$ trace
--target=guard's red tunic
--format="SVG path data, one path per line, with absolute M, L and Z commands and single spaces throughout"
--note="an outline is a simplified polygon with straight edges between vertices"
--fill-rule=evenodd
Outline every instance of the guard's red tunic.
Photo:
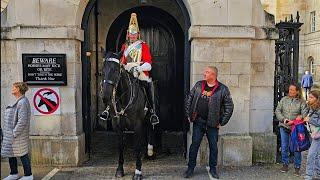
M 140 64 L 141 66 L 144 63 L 149 63 L 152 67 L 152 59 L 149 46 L 148 47 L 147 43 L 143 42 L 141 44 L 142 48 L 142 52 Z M 127 64 L 127 60 L 125 56 L 123 55 L 121 58 L 121 63 L 123 64 Z M 126 44 L 123 44 L 121 50 L 123 53 L 126 50 L 127 46 Z M 150 77 L 149 72 L 147 71 L 142 71 L 144 72 L 146 76 Z

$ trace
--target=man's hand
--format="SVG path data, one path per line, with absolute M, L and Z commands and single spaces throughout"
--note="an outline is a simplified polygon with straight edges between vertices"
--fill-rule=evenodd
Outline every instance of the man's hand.
M 136 69 L 138 72 L 142 72 L 143 71 L 141 66 L 137 66 Z
M 311 117 L 305 117 L 304 120 L 305 122 L 309 122 L 310 118 Z
M 219 123 L 217 126 L 218 130 L 221 126 Z
M 138 72 L 136 65 L 134 68 L 133 66 L 130 70 L 130 72 L 136 79 L 139 75 L 139 70 Z

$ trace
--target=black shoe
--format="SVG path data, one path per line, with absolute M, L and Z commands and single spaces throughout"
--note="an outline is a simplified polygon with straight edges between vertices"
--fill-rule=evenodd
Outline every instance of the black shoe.
M 300 172 L 300 168 L 295 168 L 294 176 L 295 175 L 296 176 L 300 176 L 301 175 Z
M 183 176 L 184 178 L 188 178 L 192 177 L 193 173 L 193 170 L 189 169 L 186 169 L 188 170 L 184 172 Z
M 210 170 L 209 172 L 212 177 L 216 179 L 219 179 L 219 176 L 216 170 Z
M 288 165 L 286 165 L 284 164 L 280 171 L 283 173 L 285 173 L 289 171 Z
M 135 180 L 142 180 L 143 179 L 141 174 L 136 174 L 134 175 L 133 175 L 132 179 Z

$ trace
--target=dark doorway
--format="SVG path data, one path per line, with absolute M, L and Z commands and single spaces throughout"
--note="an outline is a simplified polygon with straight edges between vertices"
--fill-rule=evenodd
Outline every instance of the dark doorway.
M 142 40 L 149 44 L 153 60 L 152 71 L 152 77 L 156 84 L 156 93 L 158 101 L 158 114 L 159 114 L 161 130 L 166 131 L 182 131 L 183 123 L 184 87 L 184 39 L 184 34 L 178 22 L 168 13 L 158 8 L 150 6 L 144 6 L 130 9 L 126 11 L 116 18 L 112 24 L 109 31 L 106 42 L 106 49 L 115 52 L 119 52 L 123 43 L 125 42 L 127 28 L 129 23 L 131 13 L 133 12 L 137 13 L 138 21 Z
M 186 8 L 182 0 L 176 0 L 171 3 L 175 3 L 179 9 L 178 17 L 180 25 L 172 15 L 162 9 L 152 6 L 140 6 L 127 10 L 114 19 L 111 27 L 104 27 L 107 31 L 106 45 L 105 49 L 118 52 L 122 44 L 125 40 L 126 32 L 131 12 L 137 13 L 142 39 L 149 44 L 153 58 L 153 67 L 152 74 L 153 78 L 157 83 L 158 96 L 160 107 L 158 110 L 160 115 L 161 127 L 157 128 L 158 136 L 157 143 L 166 142 L 168 138 L 177 146 L 181 148 L 182 132 L 183 130 L 183 146 L 186 150 L 186 136 L 187 124 L 183 119 L 184 96 L 189 92 L 190 80 L 190 43 L 188 39 L 188 32 L 190 25 L 190 19 Z M 101 76 L 98 65 L 102 58 L 102 49 L 100 55 L 99 38 L 99 30 L 98 26 L 101 20 L 100 15 L 99 8 L 103 1 L 95 0 L 90 0 L 84 13 L 81 26 L 84 31 L 84 40 L 81 46 L 82 78 L 82 109 L 83 127 L 86 139 L 86 152 L 90 155 L 92 147 L 94 137 L 94 131 L 98 130 L 96 124 L 98 119 L 95 115 L 101 104 L 98 103 L 97 96 L 99 92 L 98 83 Z M 172 136 L 161 137 L 162 132 L 173 132 Z M 92 52 L 90 57 L 87 52 Z M 111 128 L 111 125 L 106 126 Z

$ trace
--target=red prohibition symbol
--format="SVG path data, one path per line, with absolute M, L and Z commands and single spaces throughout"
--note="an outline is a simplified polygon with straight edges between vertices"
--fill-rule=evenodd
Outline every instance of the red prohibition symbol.
M 54 113 L 58 108 L 60 104 L 60 100 L 58 94 L 53 90 L 49 88 L 41 88 L 35 93 L 33 101 L 35 109 L 39 111 L 40 113 L 48 115 Z M 54 100 L 44 97 L 47 95 L 51 95 L 55 96 Z M 46 106 L 47 110 L 48 111 L 44 111 L 45 108 L 39 108 L 42 106 Z

